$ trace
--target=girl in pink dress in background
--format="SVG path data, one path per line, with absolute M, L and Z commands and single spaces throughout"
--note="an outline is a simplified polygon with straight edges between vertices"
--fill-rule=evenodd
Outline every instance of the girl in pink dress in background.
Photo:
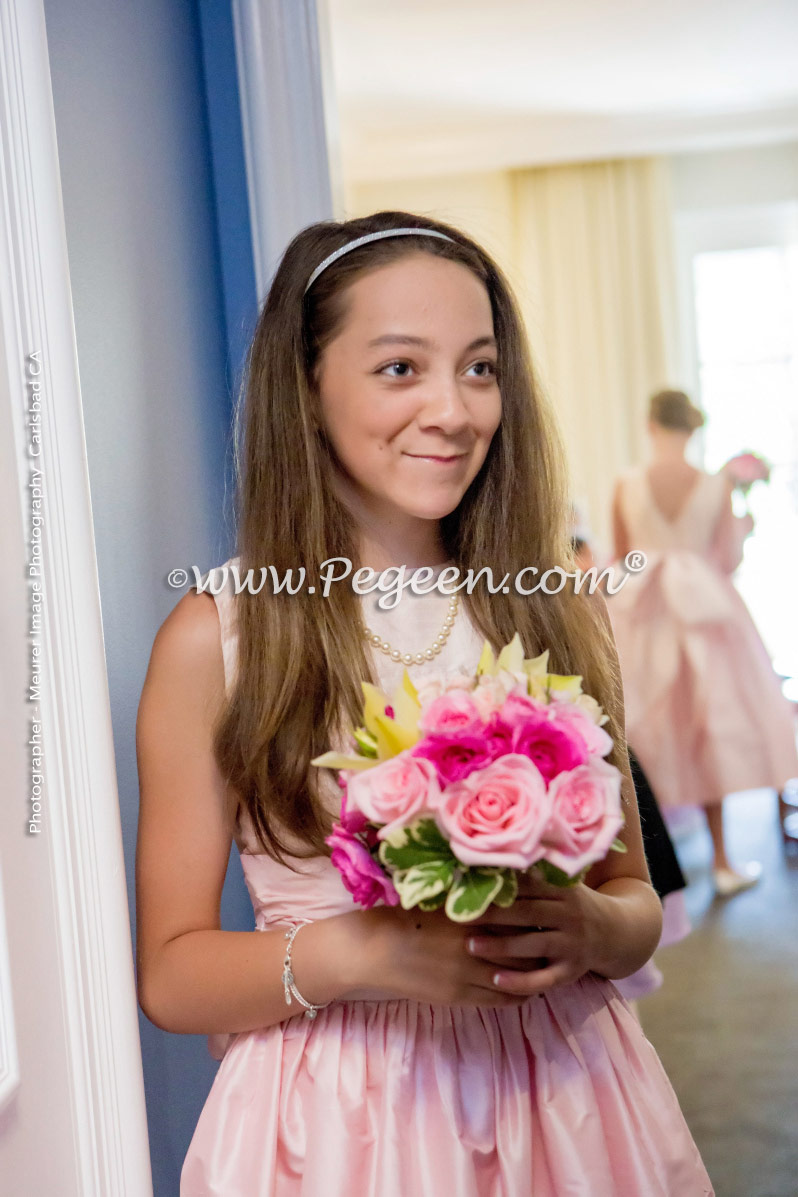
M 720 895 L 729 896 L 756 883 L 759 869 L 754 864 L 743 874 L 733 869 L 726 853 L 721 804 L 727 793 L 768 786 L 780 791 L 798 772 L 794 718 L 754 622 L 730 578 L 742 558 L 742 543 L 751 523 L 733 516 L 731 502 L 732 480 L 724 473 L 713 475 L 694 468 L 684 457 L 689 439 L 705 418 L 682 391 L 663 391 L 652 397 L 649 428 L 654 453 L 650 465 L 629 472 L 617 483 L 613 504 L 616 560 L 622 561 L 630 550 L 642 550 L 648 558 L 644 570 L 629 577 L 609 605 L 624 681 L 627 736 L 662 806 L 693 805 L 703 807 L 713 842 L 715 886 Z
M 382 212 L 364 219 L 316 224 L 298 233 L 285 252 L 261 314 L 250 352 L 241 445 L 238 566 L 309 572 L 298 592 L 189 593 L 158 631 L 141 702 L 138 729 L 141 799 L 137 864 L 139 998 L 146 1015 L 166 1031 L 214 1035 L 224 1054 L 183 1165 L 181 1197 L 646 1197 L 699 1197 L 713 1190 L 661 1063 L 611 979 L 631 975 L 650 957 L 661 931 L 661 909 L 647 872 L 623 735 L 623 706 L 611 633 L 601 597 L 460 591 L 454 611 L 446 593 L 406 594 L 389 610 L 345 583 L 320 594 L 319 567 L 332 557 L 380 571 L 395 566 L 469 569 L 491 566 L 495 578 L 568 562 L 566 506 L 557 438 L 534 381 L 517 306 L 498 267 L 478 245 L 452 227 L 402 212 Z M 341 802 L 335 777 L 309 765 L 360 721 L 363 677 L 391 691 L 405 666 L 417 683 L 445 668 L 475 670 L 484 638 L 498 649 L 518 630 L 527 657 L 549 648 L 552 671 L 578 675 L 609 714 L 614 756 L 624 775 L 626 854 L 612 852 L 577 885 L 561 890 L 531 880 L 512 908 L 490 910 L 475 924 L 456 924 L 444 914 L 382 905 L 360 910 L 332 864 L 325 841 Z M 232 839 L 236 840 L 255 913 L 254 932 L 221 930 L 220 897 Z M 295 987 L 287 1006 L 282 977 L 287 929 L 296 928 L 291 961 Z

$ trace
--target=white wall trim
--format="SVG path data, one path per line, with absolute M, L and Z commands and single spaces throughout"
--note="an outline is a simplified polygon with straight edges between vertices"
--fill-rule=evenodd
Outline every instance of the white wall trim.
M 326 145 L 327 125 L 318 19 L 315 0 L 232 0 L 232 4 L 255 274 L 259 302 L 263 301 L 284 248 L 298 230 L 316 221 L 332 219 L 332 186 Z
M 8 1104 L 19 1087 L 20 1077 L 12 998 L 10 964 L 5 924 L 4 891 L 0 871 L 0 1111 Z
M 76 1164 L 82 1197 L 148 1197 L 152 1193 L 125 876 L 80 391 L 45 24 L 42 0 L 5 0 L 0 6 L 0 315 L 2 388 L 13 410 L 20 499 L 26 511 L 30 464 L 25 413 L 26 356 L 36 349 L 42 353 L 44 516 L 44 663 L 41 711 L 45 761 L 47 823 L 39 847 L 49 853 L 60 956 L 53 963 L 53 982 L 61 995 L 70 1081 Z

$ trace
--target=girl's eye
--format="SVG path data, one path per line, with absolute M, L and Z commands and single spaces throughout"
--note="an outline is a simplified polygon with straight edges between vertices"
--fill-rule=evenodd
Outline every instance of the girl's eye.
M 382 374 L 394 367 L 398 367 L 402 368 L 403 372 L 396 374 L 390 374 L 389 377 L 404 378 L 409 375 L 405 372 L 404 372 L 412 368 L 409 362 L 402 360 L 397 360 L 386 364 L 378 373 Z
M 388 376 L 396 378 L 407 378 L 413 367 L 408 361 L 399 359 L 387 364 L 379 370 L 380 375 L 398 368 L 399 372 L 391 372 Z M 496 375 L 497 371 L 496 364 L 488 359 L 472 364 L 469 370 L 479 369 L 477 377 L 488 379 Z
M 472 365 L 469 369 L 481 368 L 481 372 L 478 376 L 481 378 L 489 378 L 496 375 L 497 371 L 496 364 L 490 360 L 486 359 Z

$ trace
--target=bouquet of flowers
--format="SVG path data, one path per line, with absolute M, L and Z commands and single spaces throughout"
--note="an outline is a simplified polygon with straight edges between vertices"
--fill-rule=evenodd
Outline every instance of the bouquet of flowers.
M 575 885 L 611 849 L 626 851 L 617 835 L 623 824 L 620 771 L 605 760 L 613 742 L 602 726 L 608 719 L 594 699 L 581 691 L 581 677 L 548 673 L 548 651 L 526 660 L 518 633 L 496 656 L 486 640 L 476 674 L 430 675 L 416 688 L 406 671 L 390 702 L 373 684 L 362 683 L 365 699 L 362 725 L 353 731 L 350 755 L 330 751 L 312 760 L 313 765 L 335 769 L 343 792 L 340 819 L 327 839 L 333 863 L 356 902 L 367 908 L 379 903 L 432 910 L 442 906 L 452 920 L 466 922 L 480 916 L 491 903 L 510 907 L 517 897 L 519 876 L 536 869 L 550 884 Z
M 734 487 L 746 496 L 755 482 L 760 481 L 767 483 L 770 479 L 771 470 L 769 464 L 760 456 L 748 450 L 732 458 L 723 466 L 723 471 L 731 477 Z

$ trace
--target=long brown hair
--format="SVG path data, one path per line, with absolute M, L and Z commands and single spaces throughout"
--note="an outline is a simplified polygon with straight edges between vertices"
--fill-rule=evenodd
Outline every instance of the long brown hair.
M 463 571 L 491 566 L 495 579 L 533 565 L 540 570 L 571 564 L 563 450 L 547 404 L 536 381 L 519 309 L 506 278 L 487 253 L 457 228 L 406 212 L 382 211 L 361 219 L 313 224 L 294 237 L 283 255 L 261 313 L 250 349 L 237 417 L 237 526 L 241 573 L 272 564 L 279 573 L 304 566 L 311 578 L 326 558 L 343 556 L 358 566 L 358 529 L 333 488 L 333 452 L 324 435 L 316 374 L 321 355 L 347 319 L 347 288 L 363 273 L 422 251 L 465 265 L 483 283 L 491 300 L 503 413 L 483 466 L 456 509 L 441 521 L 442 540 L 451 560 Z M 218 724 L 215 746 L 220 768 L 237 793 L 265 853 L 290 865 L 285 831 L 304 845 L 302 856 L 325 855 L 330 820 L 319 790 L 319 771 L 308 762 L 329 748 L 341 731 L 361 723 L 362 679 L 377 682 L 364 642 L 358 596 L 349 585 L 332 587 L 329 596 L 277 593 L 267 584 L 258 594 L 244 592 L 235 600 L 238 635 L 238 677 Z M 617 753 L 624 739 L 617 715 L 620 689 L 605 624 L 584 594 L 491 594 L 479 585 L 460 599 L 477 630 L 498 650 L 518 631 L 528 657 L 549 649 L 551 671 L 584 676 L 584 686 L 607 710 Z M 452 239 L 408 236 L 377 240 L 347 253 L 323 271 L 306 295 L 303 291 L 314 268 L 330 253 L 363 234 L 394 227 L 431 227 Z

